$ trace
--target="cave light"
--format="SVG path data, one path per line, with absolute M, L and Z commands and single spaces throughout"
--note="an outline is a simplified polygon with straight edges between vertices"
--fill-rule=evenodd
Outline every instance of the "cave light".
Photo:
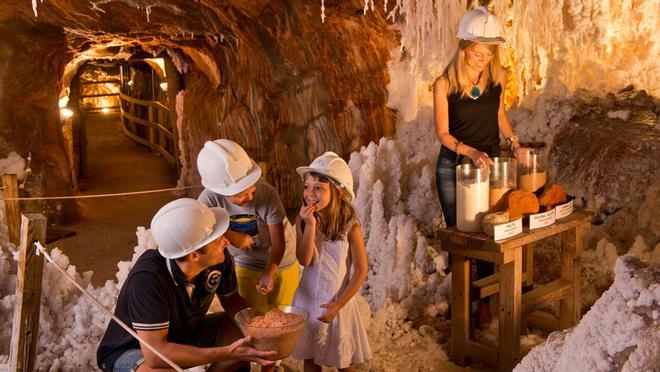
M 165 92 L 167 92 L 168 87 L 168 83 L 167 82 L 164 82 L 160 83 L 160 88 Z
M 67 108 L 61 108 L 60 111 L 60 115 L 62 119 L 66 119 L 72 117 L 73 115 L 73 111 Z
M 58 107 L 61 108 L 65 108 L 67 106 L 69 99 L 69 97 L 67 96 L 63 96 L 65 97 L 60 98 L 58 102 Z
M 110 112 L 110 109 L 107 107 L 103 107 L 101 110 L 102 113 L 106 114 Z

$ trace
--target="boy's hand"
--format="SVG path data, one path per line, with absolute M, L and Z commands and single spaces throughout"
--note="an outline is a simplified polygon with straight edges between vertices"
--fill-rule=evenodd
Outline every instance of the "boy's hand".
M 264 295 L 265 295 L 271 292 L 273 288 L 274 283 L 273 282 L 273 276 L 272 276 L 267 273 L 263 273 L 258 284 L 257 283 L 256 289 L 257 293 Z
M 236 248 L 242 249 L 249 252 L 253 252 L 253 246 L 255 243 L 254 239 L 249 235 L 244 233 L 234 232 L 234 237 L 232 243 Z

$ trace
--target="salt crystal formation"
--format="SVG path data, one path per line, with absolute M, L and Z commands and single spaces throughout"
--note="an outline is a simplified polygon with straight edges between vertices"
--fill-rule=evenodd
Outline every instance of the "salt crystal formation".
M 616 262 L 614 283 L 593 306 L 574 329 L 551 334 L 545 344 L 532 350 L 514 370 L 518 372 L 531 371 L 654 371 L 660 364 L 660 281 L 660 264 L 649 264 L 642 261 L 637 257 L 630 255 L 621 257 Z

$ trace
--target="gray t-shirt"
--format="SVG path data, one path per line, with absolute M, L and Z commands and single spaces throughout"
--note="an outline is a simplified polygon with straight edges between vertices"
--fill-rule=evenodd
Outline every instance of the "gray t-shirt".
M 237 265 L 255 270 L 263 270 L 269 258 L 271 242 L 268 225 L 284 223 L 285 251 L 278 270 L 284 269 L 296 262 L 295 243 L 295 233 L 286 216 L 285 209 L 275 188 L 267 183 L 257 182 L 253 200 L 243 207 L 232 203 L 224 196 L 207 189 L 203 190 L 197 199 L 210 207 L 224 207 L 230 216 L 230 230 L 245 233 L 251 236 L 255 242 L 252 253 L 230 245 L 229 249 Z

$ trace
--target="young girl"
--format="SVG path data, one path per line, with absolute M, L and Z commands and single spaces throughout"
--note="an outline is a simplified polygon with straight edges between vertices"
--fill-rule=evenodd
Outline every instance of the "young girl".
M 371 355 L 366 332 L 360 317 L 354 296 L 367 276 L 367 258 L 362 233 L 353 208 L 349 203 L 354 199 L 352 174 L 345 161 L 332 152 L 326 152 L 312 162 L 311 166 L 296 168 L 304 181 L 303 194 L 304 203 L 296 220 L 296 251 L 299 262 L 305 267 L 294 300 L 294 305 L 306 309 L 310 315 L 292 355 L 295 359 L 304 359 L 304 371 L 321 371 L 321 365 L 333 366 L 342 371 L 355 371 L 355 364 L 365 363 Z

